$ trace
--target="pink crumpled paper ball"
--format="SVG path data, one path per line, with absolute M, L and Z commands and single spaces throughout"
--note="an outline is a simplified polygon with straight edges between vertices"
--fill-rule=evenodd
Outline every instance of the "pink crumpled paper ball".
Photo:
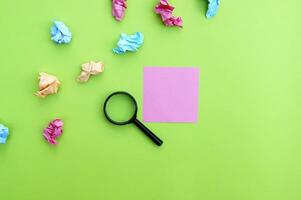
M 172 15 L 174 8 L 174 7 L 169 4 L 167 0 L 160 0 L 160 2 L 156 5 L 155 10 L 156 13 L 160 15 L 163 22 L 166 26 L 177 26 L 182 28 L 183 24 L 181 17 L 176 17 Z
M 50 144 L 55 145 L 57 144 L 56 138 L 60 136 L 63 132 L 62 128 L 63 124 L 63 122 L 59 119 L 55 119 L 49 123 L 48 127 L 46 127 L 43 131 L 43 135 L 44 137 Z
M 117 21 L 121 21 L 123 19 L 127 5 L 126 0 L 112 0 L 112 13 L 115 18 Z

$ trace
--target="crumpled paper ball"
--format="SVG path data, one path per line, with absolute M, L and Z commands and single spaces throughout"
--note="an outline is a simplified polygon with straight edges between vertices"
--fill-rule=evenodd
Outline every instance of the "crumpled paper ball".
M 69 29 L 63 22 L 59 21 L 54 21 L 54 25 L 51 28 L 51 40 L 55 41 L 58 44 L 66 43 L 64 44 L 70 43 L 72 38 L 72 34 L 69 30 Z
M 113 52 L 117 54 L 123 54 L 127 51 L 136 52 L 141 45 L 143 44 L 144 38 L 143 34 L 140 32 L 136 32 L 135 34 L 131 35 L 129 35 L 122 33 L 120 38 L 117 44 L 117 47 L 113 49 Z
M 38 96 L 43 98 L 51 94 L 54 94 L 58 92 L 58 87 L 59 89 L 60 84 L 59 80 L 55 76 L 47 74 L 48 73 L 41 72 L 39 75 L 39 91 L 35 94 Z
M 56 138 L 60 136 L 63 132 L 62 128 L 63 124 L 63 122 L 59 119 L 55 119 L 49 123 L 48 127 L 46 127 L 43 131 L 43 135 L 44 137 L 50 144 L 55 145 L 57 144 Z
M 3 125 L 1 123 L 0 125 L 0 144 L 5 144 L 8 136 L 9 134 L 9 129 Z
M 220 4 L 220 0 L 208 0 L 208 7 L 207 11 L 206 16 L 208 19 L 213 17 L 217 14 L 218 8 Z
M 86 82 L 88 81 L 90 76 L 92 75 L 96 75 L 104 71 L 104 64 L 102 62 L 98 62 L 90 61 L 90 62 L 83 64 L 82 65 L 82 69 L 81 73 L 78 78 L 77 80 L 80 82 Z
M 183 26 L 183 22 L 181 18 L 182 17 L 178 17 L 172 16 L 172 15 L 174 8 L 174 7 L 169 4 L 167 0 L 160 0 L 160 2 L 156 5 L 155 9 L 155 13 L 159 14 L 160 15 L 163 22 L 166 26 L 176 26 L 181 27 Z
M 126 0 L 112 0 L 112 14 L 117 21 L 121 21 L 123 19 L 127 5 Z

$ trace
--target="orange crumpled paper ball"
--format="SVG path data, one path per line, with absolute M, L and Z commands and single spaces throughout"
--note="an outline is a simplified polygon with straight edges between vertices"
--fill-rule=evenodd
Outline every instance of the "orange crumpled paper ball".
M 56 76 L 50 75 L 46 73 L 42 72 L 39 75 L 38 80 L 39 78 L 39 91 L 35 94 L 38 96 L 44 98 L 51 94 L 56 94 L 60 85 L 61 84 Z
M 90 61 L 90 62 L 83 64 L 82 65 L 82 69 L 81 73 L 77 79 L 80 82 L 87 82 L 89 79 L 91 75 L 96 75 L 104 71 L 104 64 L 101 62 Z

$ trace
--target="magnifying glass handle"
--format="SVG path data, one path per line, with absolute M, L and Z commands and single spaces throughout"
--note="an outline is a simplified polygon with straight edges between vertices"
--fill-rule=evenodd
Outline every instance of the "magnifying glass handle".
M 161 146 L 163 143 L 163 141 L 159 138 L 151 131 L 146 127 L 137 119 L 135 119 L 134 122 L 135 125 L 141 130 L 155 143 L 159 146 Z

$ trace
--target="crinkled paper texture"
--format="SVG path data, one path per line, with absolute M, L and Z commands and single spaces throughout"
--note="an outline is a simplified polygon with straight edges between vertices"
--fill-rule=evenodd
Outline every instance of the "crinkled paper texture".
M 220 0 L 208 0 L 208 7 L 206 15 L 207 18 L 211 18 L 215 16 L 217 13 L 220 2 Z
M 63 22 L 59 21 L 54 21 L 54 25 L 51 28 L 51 40 L 55 41 L 58 44 L 66 43 L 64 44 L 70 43 L 72 38 L 72 34 L 69 30 L 69 29 Z
M 43 98 L 46 97 L 51 94 L 56 94 L 58 91 L 58 87 L 59 89 L 60 84 L 59 80 L 55 76 L 47 74 L 48 73 L 41 72 L 39 75 L 39 91 L 35 94 L 38 96 Z
M 77 80 L 80 82 L 87 82 L 89 79 L 91 75 L 96 75 L 104 71 L 104 64 L 102 62 L 98 62 L 90 61 L 90 62 L 83 64 L 82 65 L 81 69 L 82 69 L 81 73 L 78 78 Z
M 57 144 L 56 138 L 60 136 L 63 132 L 62 128 L 63 124 L 63 122 L 59 119 L 55 119 L 49 123 L 48 127 L 46 127 L 43 131 L 43 135 L 44 137 L 50 144 L 55 145 Z
M 170 5 L 169 4 L 167 0 L 160 0 L 160 2 L 156 5 L 155 10 L 156 13 L 160 15 L 163 22 L 166 26 L 176 26 L 181 27 L 183 26 L 183 22 L 181 18 L 182 17 L 176 17 L 172 15 L 173 13 L 174 7 Z
M 1 124 L 0 125 L 0 144 L 5 144 L 8 136 L 9 134 L 9 129 L 5 126 Z
M 127 5 L 126 0 L 112 0 L 112 14 L 117 21 L 121 21 L 124 17 L 125 11 L 127 7 Z
M 117 54 L 123 54 L 127 51 L 135 52 L 139 50 L 138 49 L 143 43 L 144 37 L 142 33 L 140 32 L 136 32 L 136 33 L 132 35 L 128 35 L 123 33 L 120 38 L 117 44 L 117 47 L 113 49 L 113 52 Z

